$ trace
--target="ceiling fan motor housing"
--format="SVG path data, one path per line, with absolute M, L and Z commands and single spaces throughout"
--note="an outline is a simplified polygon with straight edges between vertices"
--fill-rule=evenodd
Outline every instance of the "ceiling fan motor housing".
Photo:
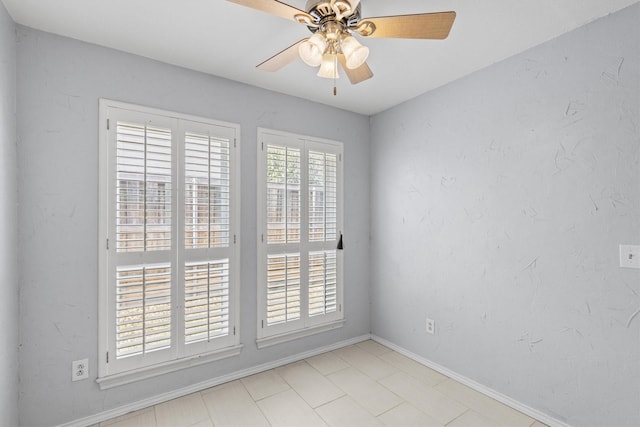
M 308 0 L 305 7 L 308 13 L 314 18 L 315 22 L 318 26 L 307 26 L 311 32 L 316 32 L 319 28 L 319 26 L 327 22 L 336 20 L 336 13 L 331 5 L 331 1 L 327 0 Z M 351 27 L 357 24 L 361 17 L 361 6 L 359 3 L 355 9 L 348 15 L 342 17 L 340 21 L 346 28 Z M 339 0 L 335 2 L 335 6 L 342 10 L 348 11 L 351 7 L 348 0 Z

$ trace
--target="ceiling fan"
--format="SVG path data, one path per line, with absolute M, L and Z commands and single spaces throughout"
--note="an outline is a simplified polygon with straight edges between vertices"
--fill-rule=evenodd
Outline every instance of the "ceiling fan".
M 299 56 L 309 66 L 320 67 L 317 76 L 334 79 L 339 78 L 338 62 L 352 84 L 357 84 L 374 76 L 366 61 L 370 50 L 361 44 L 353 35 L 374 38 L 445 39 L 449 33 L 456 15 L 453 11 L 446 12 L 388 16 L 369 18 L 361 18 L 361 0 L 307 0 L 305 11 L 277 0 L 227 0 L 232 2 L 298 22 L 306 26 L 314 34 L 297 42 L 258 65 L 258 69 L 266 71 L 277 71 L 294 60 Z

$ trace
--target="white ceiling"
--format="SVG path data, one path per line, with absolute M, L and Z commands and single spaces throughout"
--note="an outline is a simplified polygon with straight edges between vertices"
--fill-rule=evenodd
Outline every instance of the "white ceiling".
M 449 37 L 445 40 L 360 39 L 370 48 L 369 64 L 374 73 L 373 78 L 357 85 L 350 85 L 345 76 L 338 80 L 338 96 L 332 94 L 333 81 L 316 77 L 316 71 L 298 60 L 274 74 L 257 70 L 254 66 L 311 33 L 303 25 L 222 0 L 2 0 L 14 20 L 20 24 L 53 33 L 128 52 L 260 87 L 368 115 L 376 113 L 567 32 L 596 19 L 640 1 L 636 0 L 501 0 L 480 1 L 466 0 L 407 0 L 399 1 L 377 0 L 362 0 L 362 17 L 368 17 L 454 10 L 458 14 Z M 306 0 L 287 0 L 293 6 L 304 9 Z

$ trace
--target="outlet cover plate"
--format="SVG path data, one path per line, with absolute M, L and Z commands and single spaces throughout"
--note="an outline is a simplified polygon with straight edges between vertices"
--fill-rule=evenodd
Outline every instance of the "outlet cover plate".
M 640 245 L 624 245 L 620 244 L 620 267 L 629 268 L 640 269 Z
M 435 333 L 435 321 L 432 319 L 427 318 L 426 321 L 426 332 L 429 334 L 434 335 Z
M 72 381 L 76 381 L 86 379 L 88 379 L 89 375 L 89 370 L 88 359 L 84 359 L 80 360 L 72 361 Z

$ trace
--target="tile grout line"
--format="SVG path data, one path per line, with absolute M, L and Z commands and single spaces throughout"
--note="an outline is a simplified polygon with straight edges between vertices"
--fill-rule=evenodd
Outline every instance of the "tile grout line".
M 263 410 L 262 409 L 257 403 L 257 402 L 249 392 L 245 385 L 241 380 L 242 379 L 238 379 L 239 384 L 241 385 L 251 399 L 258 410 L 259 410 L 263 417 L 269 425 L 269 426 L 273 427 L 272 423 L 271 422 L 267 417 Z
M 471 408 L 469 408 L 465 406 L 467 409 L 462 413 L 451 420 L 445 424 L 445 427 L 452 423 L 456 420 L 460 418 L 466 414 L 471 411 Z

